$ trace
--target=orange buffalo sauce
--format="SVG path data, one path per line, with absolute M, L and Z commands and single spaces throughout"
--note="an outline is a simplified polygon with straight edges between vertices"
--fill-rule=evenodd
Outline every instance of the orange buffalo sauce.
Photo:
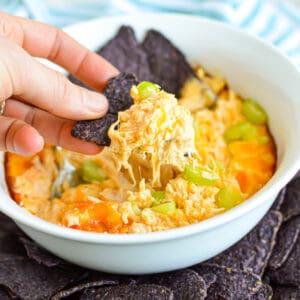
M 121 216 L 119 212 L 114 209 L 113 204 L 108 202 L 93 203 L 88 201 L 86 202 L 78 202 L 68 206 L 68 208 L 63 212 L 62 217 L 62 224 L 66 227 L 88 231 L 118 233 L 122 231 L 123 224 Z
M 270 179 L 273 174 L 275 170 L 275 159 L 276 155 L 275 146 L 272 141 L 265 143 L 261 143 L 254 141 L 237 141 L 229 144 L 229 152 L 231 153 L 232 157 L 230 164 L 232 169 L 239 184 L 241 191 L 242 192 L 248 195 L 252 195 L 257 191 Z
M 22 197 L 21 193 L 15 191 L 13 187 L 14 187 L 14 182 L 15 178 L 22 175 L 31 165 L 33 157 L 32 156 L 28 157 L 22 156 L 12 153 L 7 153 L 6 156 L 6 162 L 5 166 L 6 178 L 8 185 L 10 189 L 10 192 L 12 196 L 17 203 L 21 203 Z

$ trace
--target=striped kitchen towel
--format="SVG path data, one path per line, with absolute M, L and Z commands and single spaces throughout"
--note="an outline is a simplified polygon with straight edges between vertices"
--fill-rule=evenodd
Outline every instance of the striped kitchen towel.
M 52 24 L 61 27 L 83 20 L 101 16 L 116 15 L 135 12 L 146 11 L 172 12 L 203 16 L 231 24 L 237 27 L 242 28 L 254 34 L 259 36 L 275 45 L 282 51 L 290 57 L 292 61 L 300 67 L 300 11 L 292 4 L 292 0 L 271 1 L 265 0 L 42 0 L 0 0 L 0 9 L 10 13 L 28 17 Z

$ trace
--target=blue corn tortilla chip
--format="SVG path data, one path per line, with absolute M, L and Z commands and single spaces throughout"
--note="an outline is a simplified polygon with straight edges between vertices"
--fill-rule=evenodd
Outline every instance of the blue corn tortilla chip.
M 0 231 L 4 233 L 7 233 L 19 235 L 24 235 L 22 231 L 19 228 L 14 221 L 2 213 L 0 211 Z
M 117 68 L 121 72 L 125 72 L 132 73 L 136 75 L 139 81 L 152 81 L 153 77 L 151 73 L 147 57 L 147 55 L 139 44 L 135 36 L 135 34 L 132 28 L 128 26 L 122 26 L 119 30 L 115 37 L 108 41 L 104 46 L 100 48 L 97 52 L 99 54 L 107 60 Z
M 191 78 L 196 78 L 196 77 L 192 68 L 187 61 L 184 55 L 174 44 L 158 31 L 154 30 L 149 30 L 147 33 L 145 38 L 141 45 L 147 56 L 151 72 L 153 77 L 152 81 L 158 84 L 166 91 L 174 94 L 178 97 L 180 97 L 180 92 L 185 82 Z M 217 96 L 205 82 L 199 79 L 199 83 L 202 87 L 201 95 L 205 98 L 207 103 L 212 107 L 215 103 L 217 99 Z
M 215 274 L 211 273 L 206 273 L 201 276 L 203 279 L 205 283 L 207 289 L 217 280 L 217 276 Z
M 154 284 L 165 286 L 169 288 L 173 291 L 175 299 L 205 299 L 207 295 L 207 288 L 206 283 L 202 277 L 198 273 L 191 269 L 184 269 L 181 270 L 149 276 L 140 277 L 139 282 L 143 283 Z
M 108 113 L 103 117 L 99 119 L 93 120 L 86 120 L 77 122 L 75 126 L 72 129 L 71 134 L 75 137 L 82 139 L 82 140 L 94 142 L 101 146 L 110 146 L 110 139 L 108 135 L 108 131 L 110 127 L 113 123 L 117 121 L 117 115 Z
M 300 287 L 290 286 L 279 286 L 277 285 L 273 287 L 273 296 L 272 300 L 296 300 L 300 299 Z
M 258 275 L 262 275 L 267 264 L 273 248 L 275 244 L 275 239 L 282 220 L 282 214 L 276 211 L 270 211 L 254 229 L 239 242 L 221 254 L 207 261 L 207 262 L 225 266 L 231 268 L 250 271 Z
M 128 109 L 133 103 L 132 99 L 130 95 L 130 90 L 132 86 L 137 84 L 138 82 L 135 75 L 128 73 L 120 73 L 119 75 L 109 80 L 109 81 L 103 92 L 103 94 L 107 97 L 109 104 L 109 111 L 104 117 L 94 120 L 85 120 L 77 122 L 72 129 L 71 134 L 75 137 L 82 139 L 82 140 L 94 142 L 101 146 L 110 146 L 110 139 L 108 135 L 108 131 L 111 125 L 116 122 L 118 117 L 117 113 L 124 110 Z
M 59 292 L 50 299 L 53 300 L 57 300 L 69 297 L 74 296 L 74 294 L 78 293 L 91 288 L 95 289 L 96 288 L 108 286 L 117 285 L 118 283 L 118 281 L 106 279 L 101 279 L 103 280 L 93 281 L 88 281 L 84 283 L 78 284 L 76 286 L 63 290 Z
M 68 272 L 59 268 L 49 268 L 39 264 L 34 261 L 22 256 L 12 255 L 4 254 L 6 255 L 0 255 L 0 286 L 4 286 L 9 292 L 9 294 L 18 299 L 31 300 L 49 299 L 54 294 L 69 284 L 80 279 L 82 275 L 82 271 L 74 270 Z
M 34 242 L 26 237 L 20 237 L 19 239 L 22 243 L 25 249 L 27 256 L 31 259 L 35 261 L 39 264 L 41 264 L 47 267 L 50 267 L 63 266 L 69 263 L 57 257 L 38 245 Z
M 67 288 L 62 290 L 52 297 L 51 300 L 56 300 L 68 297 L 73 297 L 77 295 L 90 288 L 94 288 L 96 289 L 100 287 L 110 286 L 114 285 L 129 285 L 136 284 L 137 280 L 130 276 L 113 274 L 101 272 L 87 270 L 87 274 L 86 278 L 75 285 L 70 286 Z
M 275 270 L 269 270 L 268 273 L 267 273 L 271 280 L 271 283 L 275 283 L 281 285 L 291 285 L 300 286 L 300 267 L 299 269 L 300 263 L 300 236 L 298 236 L 298 238 L 290 254 L 287 258 L 283 265 Z
M 191 68 L 182 52 L 176 47 L 164 36 L 159 32 L 155 30 L 149 30 L 147 33 L 145 38 L 141 45 L 144 51 L 146 52 L 151 72 L 153 75 L 153 81 L 161 86 L 164 90 L 177 96 L 179 96 L 179 93 L 184 83 L 191 77 L 195 77 L 193 69 Z
M 269 268 L 275 270 L 283 265 L 290 254 L 292 250 L 296 243 L 300 233 L 300 216 L 293 218 L 283 224 L 280 229 L 276 240 L 276 244 L 272 252 L 268 265 Z
M 172 291 L 168 287 L 152 284 L 142 284 L 138 285 L 123 285 L 108 287 L 93 289 L 87 289 L 83 294 L 79 300 L 89 300 L 100 299 L 104 300 L 117 299 L 128 300 L 132 299 L 153 300 L 171 300 L 175 299 Z
M 284 219 L 284 221 L 286 221 L 293 217 L 298 216 L 300 215 L 300 172 L 298 172 L 294 178 L 289 182 L 286 188 L 286 191 L 285 195 L 284 200 L 280 208 L 281 213 L 282 212 Z
M 13 299 L 11 295 L 9 295 L 9 294 L 4 288 L 0 287 L 0 299 L 3 300 L 9 300 Z
M 271 210 L 280 210 L 280 208 L 284 200 L 286 191 L 286 187 L 284 187 L 279 193 L 274 202 L 271 208 Z
M 253 300 L 271 300 L 273 296 L 273 291 L 270 285 L 266 284 L 263 284 L 257 293 L 253 296 Z
M 23 246 L 18 239 L 18 237 L 14 235 L 8 234 L 4 234 L 4 235 L 0 237 L 0 255 L 5 254 L 25 256 L 25 251 Z
M 192 267 L 195 271 L 199 273 L 202 278 L 206 274 L 214 274 L 217 278 L 215 282 L 211 284 L 207 292 L 206 300 L 225 299 L 252 299 L 259 292 L 263 285 L 260 277 L 250 272 L 246 271 L 241 271 L 227 267 L 221 266 L 214 264 L 209 264 L 203 263 Z
M 109 104 L 109 108 L 108 112 L 112 114 L 118 114 L 118 112 L 123 111 L 131 107 L 133 101 L 130 95 L 130 91 L 131 87 L 138 84 L 138 80 L 134 74 L 125 72 L 127 73 L 121 73 L 117 76 L 109 80 L 104 90 L 103 89 L 103 93 L 108 100 Z

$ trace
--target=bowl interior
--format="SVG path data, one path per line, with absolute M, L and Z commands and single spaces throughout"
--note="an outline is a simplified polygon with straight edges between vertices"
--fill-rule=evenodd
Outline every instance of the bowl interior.
M 65 31 L 90 49 L 95 50 L 113 36 L 121 25 L 130 25 L 134 28 L 138 38 L 141 40 L 147 30 L 153 28 L 159 30 L 181 49 L 192 64 L 201 64 L 212 73 L 220 73 L 225 77 L 231 87 L 243 97 L 250 97 L 261 103 L 268 113 L 271 132 L 275 139 L 277 147 L 277 169 L 275 174 L 265 187 L 248 201 L 228 212 L 198 224 L 172 230 L 173 237 L 178 235 L 196 232 L 237 217 L 255 207 L 280 190 L 300 167 L 300 154 L 298 154 L 300 146 L 300 140 L 298 136 L 300 131 L 300 104 L 298 87 L 300 80 L 299 74 L 295 67 L 282 55 L 273 48 L 256 38 L 241 32 L 223 24 L 200 18 L 168 14 L 144 14 L 94 20 L 82 23 L 66 28 Z M 101 234 L 86 233 L 67 229 L 46 222 L 30 215 L 18 207 L 6 194 L 3 164 L 1 164 L 0 175 L 0 192 L 1 198 L 0 209 L 18 221 L 27 225 L 38 227 L 42 230 L 55 234 L 95 240 L 100 238 Z M 168 232 L 148 234 L 149 238 L 139 236 L 139 241 L 170 236 Z M 123 239 L 127 241 L 131 239 L 136 241 L 136 237 L 112 237 L 106 234 L 105 240 Z M 0 159 L 4 159 L 2 153 Z M 55 68 L 52 64 L 46 63 Z

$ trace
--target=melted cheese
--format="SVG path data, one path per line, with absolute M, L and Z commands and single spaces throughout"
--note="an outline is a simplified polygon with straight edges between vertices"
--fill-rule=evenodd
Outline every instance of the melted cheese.
M 179 105 L 177 99 L 171 94 L 162 91 L 147 99 L 141 101 L 136 97 L 134 97 L 135 104 L 131 106 L 128 110 L 119 113 L 118 121 L 110 127 L 109 136 L 111 140 L 111 144 L 109 148 L 112 154 L 112 158 L 115 163 L 118 172 L 123 168 L 128 171 L 130 177 L 135 185 L 144 176 L 154 186 L 159 188 L 162 184 L 161 172 L 162 166 L 171 165 L 177 171 L 182 172 L 184 168 L 192 159 L 191 156 L 196 154 L 195 143 L 195 137 L 193 125 L 193 119 L 190 111 L 184 107 Z M 149 173 L 145 176 L 146 170 Z

